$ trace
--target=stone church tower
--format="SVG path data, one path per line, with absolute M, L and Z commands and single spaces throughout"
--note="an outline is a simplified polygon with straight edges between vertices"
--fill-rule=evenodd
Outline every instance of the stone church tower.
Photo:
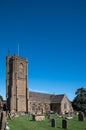
M 6 59 L 6 90 L 7 106 L 7 110 L 9 110 L 11 112 L 29 112 L 35 114 L 39 114 L 48 113 L 50 111 L 56 112 L 60 114 L 62 113 L 64 114 L 66 112 L 72 112 L 73 110 L 72 106 L 70 102 L 66 96 L 67 95 L 61 94 L 63 95 L 56 95 L 41 93 L 36 92 L 32 92 L 28 91 L 28 61 L 25 59 L 21 57 L 15 55 L 13 56 L 7 56 Z
M 28 112 L 29 106 L 28 97 L 29 99 L 28 86 L 28 61 L 25 59 L 21 57 L 15 55 L 13 56 L 7 56 L 6 59 L 6 90 L 7 104 L 7 108 L 11 113 L 12 111 L 19 112 Z

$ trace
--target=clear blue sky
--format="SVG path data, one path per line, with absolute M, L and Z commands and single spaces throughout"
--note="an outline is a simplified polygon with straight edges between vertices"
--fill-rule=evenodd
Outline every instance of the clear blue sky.
M 86 87 L 86 0 L 0 0 L 0 93 L 5 99 L 6 87 L 6 55 L 8 54 L 8 50 L 10 50 L 10 55 L 18 54 L 18 42 L 20 48 L 19 52 L 20 56 L 27 58 L 29 62 L 28 70 L 29 78 L 28 76 L 29 86 L 29 90 L 49 93 L 60 94 L 65 93 L 71 101 L 75 97 L 75 93 L 76 89 L 82 87 Z

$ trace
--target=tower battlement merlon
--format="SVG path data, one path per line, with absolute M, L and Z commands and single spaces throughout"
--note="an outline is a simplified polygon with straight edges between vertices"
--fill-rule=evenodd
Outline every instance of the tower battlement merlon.
M 28 59 L 25 58 L 17 55 L 15 54 L 12 56 L 6 56 L 13 59 L 19 59 L 20 61 L 20 59 L 25 61 L 28 62 Z

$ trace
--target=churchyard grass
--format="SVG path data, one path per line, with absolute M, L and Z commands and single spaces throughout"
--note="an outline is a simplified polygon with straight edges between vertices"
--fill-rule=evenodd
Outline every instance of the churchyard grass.
M 61 117 L 57 117 L 53 115 L 51 115 L 51 118 L 54 118 L 56 121 L 56 128 L 51 127 L 51 123 L 47 118 L 43 121 L 32 121 L 32 118 L 27 115 L 23 116 L 13 118 L 15 119 L 9 120 L 8 118 L 7 122 L 8 120 L 8 125 L 10 128 L 10 130 L 65 130 L 63 129 L 62 128 L 62 119 Z M 86 120 L 82 121 L 78 121 L 78 117 L 76 116 L 75 115 L 74 119 L 67 120 L 68 125 L 68 129 L 66 130 L 86 130 Z

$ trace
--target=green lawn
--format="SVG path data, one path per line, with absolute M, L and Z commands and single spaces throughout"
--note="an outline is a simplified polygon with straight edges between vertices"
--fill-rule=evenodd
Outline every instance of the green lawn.
M 8 125 L 10 128 L 10 130 L 65 130 L 63 129 L 62 128 L 62 118 L 59 118 L 54 116 L 54 119 L 56 119 L 56 128 L 51 127 L 51 123 L 47 118 L 43 121 L 32 121 L 30 117 L 28 116 L 19 116 L 21 117 L 17 117 L 12 120 L 8 120 Z M 67 119 L 68 123 L 68 129 L 66 130 L 86 130 L 86 120 L 82 122 L 77 120 L 79 119 L 76 117 L 74 119 L 68 120 Z

